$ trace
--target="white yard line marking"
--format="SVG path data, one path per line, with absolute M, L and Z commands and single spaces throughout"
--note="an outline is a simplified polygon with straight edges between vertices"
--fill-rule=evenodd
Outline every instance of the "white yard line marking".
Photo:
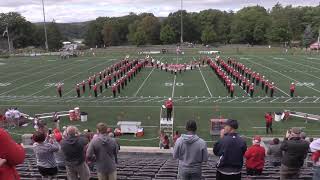
M 199 71 L 205 84 L 210 95 L 210 97 L 214 97 L 213 96 L 209 88 L 205 79 L 203 75 L 200 67 L 198 66 Z M 195 58 L 194 59 L 195 61 Z
M 176 75 L 174 75 L 174 80 L 172 92 L 171 96 L 173 99 L 174 95 L 175 87 L 176 79 Z
M 192 99 L 186 101 L 184 102 L 189 102 L 194 100 L 198 98 L 190 98 Z
M 228 103 L 232 102 L 238 99 L 238 97 L 234 97 L 236 98 L 233 98 L 230 100 L 226 102 Z
M 221 98 L 220 98 L 214 101 L 214 102 L 218 102 L 223 100 L 224 99 L 229 98 L 227 97 L 223 97 Z
M 301 82 L 284 74 L 280 73 L 280 72 L 270 68 L 266 66 L 256 62 L 254 62 L 250 60 L 245 60 L 250 62 L 252 62 L 250 63 L 256 64 L 260 66 L 264 67 L 271 70 L 272 71 L 277 73 L 293 81 L 298 82 L 300 83 Z M 309 86 L 305 86 L 307 87 L 314 90 L 315 91 L 320 92 L 320 90 L 318 90 Z M 258 57 L 256 57 L 260 59 L 262 58 Z M 286 94 L 288 95 L 287 92 Z
M 279 97 L 276 98 L 269 102 L 271 103 L 279 99 Z
M 293 99 L 291 98 L 290 98 L 285 101 L 283 102 L 287 102 Z
M 136 92 L 133 96 L 136 97 L 140 90 L 148 79 L 149 79 L 150 75 L 152 74 L 155 69 L 155 67 L 154 67 L 151 72 L 150 72 L 146 78 L 140 86 Z
M 268 98 L 269 97 L 265 97 L 263 98 L 259 99 L 261 100 L 256 101 L 256 103 L 263 101 L 263 100 Z
M 209 100 L 213 98 L 214 97 L 210 97 L 208 98 L 207 98 L 203 100 L 199 101 L 200 102 L 204 102 Z
M 174 103 L 175 101 L 175 103 L 184 99 L 189 98 L 187 97 L 179 97 L 179 99 L 176 99 L 176 97 Z
M 241 102 L 241 103 L 246 102 L 252 99 L 253 98 L 248 98 L 242 101 Z
M 320 98 L 320 97 L 318 98 L 312 102 L 316 103 Z
M 298 102 L 302 102 L 308 98 L 309 97 L 304 97 L 303 99 Z

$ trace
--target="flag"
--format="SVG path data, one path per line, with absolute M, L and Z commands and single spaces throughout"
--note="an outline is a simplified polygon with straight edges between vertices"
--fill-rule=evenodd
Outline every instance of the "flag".
M 6 29 L 3 33 L 3 38 L 7 33 L 8 35 L 8 27 L 6 27 Z

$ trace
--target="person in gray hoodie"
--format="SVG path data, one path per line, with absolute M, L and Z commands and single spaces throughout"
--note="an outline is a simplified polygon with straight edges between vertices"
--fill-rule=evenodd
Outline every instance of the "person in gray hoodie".
M 173 158 L 179 160 L 178 174 L 179 174 L 180 179 L 185 180 L 197 180 L 201 179 L 202 169 L 201 167 L 203 162 L 207 162 L 208 158 L 207 145 L 205 141 L 196 135 L 197 126 L 195 121 L 193 120 L 189 120 L 186 124 L 186 129 L 187 133 L 182 135 L 180 138 L 178 138 L 175 144 L 173 152 Z
M 89 144 L 86 155 L 89 160 L 97 162 L 96 163 L 96 167 L 98 178 L 100 180 L 117 180 L 116 163 L 117 155 L 119 147 L 114 138 L 111 138 L 108 134 L 108 128 L 106 124 L 104 123 L 98 123 L 97 126 L 97 131 L 98 135 L 94 137 L 90 143 Z

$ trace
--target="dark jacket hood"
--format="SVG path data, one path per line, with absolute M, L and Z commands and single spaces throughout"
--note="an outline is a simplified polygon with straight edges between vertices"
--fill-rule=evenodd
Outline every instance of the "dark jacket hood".
M 191 144 L 199 140 L 199 137 L 197 135 L 193 134 L 184 134 L 180 137 L 182 137 L 183 141 L 189 144 Z

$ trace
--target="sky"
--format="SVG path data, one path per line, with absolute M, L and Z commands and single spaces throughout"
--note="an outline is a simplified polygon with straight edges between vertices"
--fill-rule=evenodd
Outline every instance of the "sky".
M 101 16 L 111 16 L 113 17 L 126 15 L 133 12 L 138 14 L 144 12 L 152 13 L 157 16 L 166 17 L 170 12 L 174 12 L 180 9 L 180 0 L 44 0 L 46 16 L 47 21 L 55 20 L 57 22 L 81 22 L 95 19 Z M 279 2 L 283 5 L 304 6 L 314 6 L 319 5 L 320 0 L 183 0 L 184 8 L 182 8 L 190 12 L 198 12 L 205 9 L 217 9 L 229 11 L 231 10 L 236 11 L 244 7 L 248 6 L 261 5 L 268 9 Z M 4 13 L 12 11 L 18 12 L 24 16 L 28 21 L 35 22 L 43 21 L 41 0 L 0 0 L 0 13 Z

